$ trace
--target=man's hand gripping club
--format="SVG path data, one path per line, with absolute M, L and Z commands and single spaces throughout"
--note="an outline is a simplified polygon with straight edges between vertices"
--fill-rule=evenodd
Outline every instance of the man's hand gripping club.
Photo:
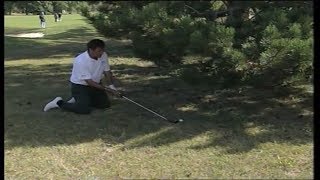
M 114 86 L 115 85 L 108 85 L 110 86 L 105 86 L 105 91 L 109 92 L 118 97 L 122 97 L 123 96 L 122 93 L 117 90 Z
M 106 90 L 104 91 L 109 92 L 116 96 L 121 97 L 122 97 L 122 94 L 112 85 L 107 86 L 103 86 L 100 84 L 93 81 L 94 80 L 88 79 L 90 80 L 86 80 L 87 84 L 92 87 L 99 88 L 97 89 Z

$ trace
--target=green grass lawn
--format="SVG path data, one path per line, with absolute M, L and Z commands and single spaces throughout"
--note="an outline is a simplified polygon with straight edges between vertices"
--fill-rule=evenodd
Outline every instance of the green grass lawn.
M 63 22 L 54 22 L 53 16 L 47 16 L 47 29 L 39 28 L 38 16 L 5 16 L 5 35 L 34 32 L 43 32 L 45 37 L 32 39 L 5 36 L 5 132 L 4 136 L 5 150 L 5 179 L 102 179 L 127 178 L 198 179 L 262 178 L 313 179 L 313 109 L 312 86 L 309 84 L 298 86 L 280 97 L 271 90 L 242 87 L 221 90 L 218 85 L 192 86 L 181 80 L 178 72 L 188 65 L 166 68 L 156 68 L 153 63 L 133 56 L 130 47 L 130 41 L 103 38 L 80 15 L 63 15 Z M 43 106 L 57 95 L 69 99 L 70 93 L 68 81 L 71 70 L 72 57 L 86 48 L 87 41 L 97 37 L 105 40 L 112 68 L 116 77 L 121 81 L 123 89 L 128 97 L 168 117 L 185 119 L 183 123 L 172 125 L 124 100 L 112 97 L 112 108 L 105 110 L 97 110 L 89 115 L 78 115 L 57 110 L 42 112 Z M 186 57 L 186 61 L 192 59 L 192 57 Z

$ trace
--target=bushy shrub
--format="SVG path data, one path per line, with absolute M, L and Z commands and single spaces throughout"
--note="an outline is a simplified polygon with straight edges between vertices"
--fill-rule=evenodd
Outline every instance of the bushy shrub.
M 241 50 L 248 59 L 248 61 L 252 62 L 256 62 L 256 60 L 259 56 L 260 51 L 259 48 L 259 47 L 256 42 L 256 38 L 254 37 L 249 36 L 249 37 L 245 39 L 243 45 L 242 43 L 241 47 L 242 45 Z
M 311 37 L 313 37 L 313 18 L 309 16 L 303 15 L 301 16 L 300 16 L 296 22 L 300 24 L 301 26 L 301 38 L 303 39 L 307 39 Z
M 221 82 L 235 83 L 241 80 L 262 83 L 267 80 L 272 84 L 278 84 L 293 76 L 310 77 L 312 73 L 313 19 L 308 3 L 291 2 L 286 5 L 276 2 L 249 2 L 239 5 L 245 10 L 252 9 L 255 13 L 253 19 L 243 18 L 242 10 L 226 17 L 226 21 L 218 23 L 205 14 L 209 3 L 213 9 L 223 8 L 221 2 L 212 3 L 208 2 L 203 3 L 189 2 L 159 2 L 150 1 L 137 4 L 130 2 L 113 3 L 112 7 L 105 3 L 107 10 L 102 10 L 99 15 L 93 15 L 89 10 L 82 13 L 91 21 L 98 31 L 106 36 L 119 37 L 129 37 L 133 43 L 133 50 L 136 56 L 152 60 L 158 64 L 173 63 L 180 63 L 185 53 L 194 53 L 208 58 L 201 61 L 196 69 Z
M 211 58 L 202 59 L 200 68 L 202 72 L 207 72 L 217 83 L 221 83 L 225 85 L 231 84 L 235 85 L 238 82 L 240 82 L 241 74 L 244 69 L 241 69 L 242 63 L 243 65 L 246 59 L 245 54 L 238 50 L 233 47 L 235 30 L 231 27 L 227 27 L 222 25 L 216 24 L 212 24 L 209 28 L 210 32 L 206 35 L 202 35 L 201 37 L 208 36 L 208 41 L 207 46 L 203 46 L 206 48 L 206 53 L 210 55 Z M 200 33 L 198 31 L 197 36 L 200 36 Z M 191 38 L 195 40 L 197 38 Z
M 186 68 L 182 70 L 180 74 L 180 78 L 186 82 L 193 85 L 200 85 L 203 81 L 205 77 L 206 77 L 204 73 L 202 72 L 195 66 L 195 67 Z
M 208 42 L 206 46 L 204 47 L 206 48 L 205 52 L 213 58 L 203 60 L 201 69 L 204 71 L 209 71 L 213 73 L 214 74 L 220 74 L 217 72 L 224 71 L 225 67 L 226 69 L 230 69 L 232 65 L 230 64 L 233 64 L 234 58 L 230 58 L 233 54 L 231 53 L 235 50 L 232 47 L 233 43 L 234 31 L 234 29 L 230 27 L 226 27 L 222 25 L 218 25 L 212 24 L 209 27 L 210 30 L 208 34 L 205 34 L 200 37 L 208 37 L 207 42 Z M 194 41 L 197 39 L 193 38 L 192 40 Z
M 130 9 L 126 8 L 123 8 L 119 9 L 115 9 L 112 11 L 107 12 L 109 13 L 99 13 L 93 17 L 95 18 L 93 19 L 91 18 L 92 23 L 97 30 L 102 34 L 107 37 L 113 37 L 118 38 L 127 37 L 130 32 L 135 30 L 136 29 L 137 29 L 136 13 L 136 9 L 132 8 Z
M 157 63 L 161 62 L 159 61 L 174 63 L 180 63 L 181 59 L 185 52 L 185 50 L 189 43 L 189 37 L 192 31 L 192 20 L 189 16 L 171 17 L 166 13 L 165 9 L 161 8 L 157 3 L 150 3 L 142 9 L 142 10 L 137 16 L 137 18 L 140 23 L 142 28 L 133 33 L 132 33 L 131 37 L 133 42 L 133 49 L 135 54 L 141 57 L 147 58 L 153 60 Z
M 301 39 L 301 24 L 294 23 L 288 26 L 288 30 L 280 34 L 276 27 L 272 25 L 267 26 L 267 27 L 263 33 L 263 37 L 261 43 L 264 50 L 261 53 L 259 59 L 260 72 L 258 74 L 264 77 L 273 77 L 269 78 L 270 84 L 280 84 L 291 78 L 295 76 L 301 76 L 308 77 L 311 75 L 313 54 L 312 49 L 313 43 L 312 38 L 306 39 Z
M 189 39 L 190 38 L 188 49 L 191 53 L 200 54 L 201 54 L 204 56 L 210 56 L 210 49 L 208 48 L 208 44 L 209 42 L 208 37 L 210 32 L 210 28 L 213 23 L 212 22 L 208 22 L 205 18 L 195 18 L 191 24 L 195 31 L 191 32 Z
M 197 30 L 192 33 L 191 32 L 190 39 L 190 43 L 188 49 L 193 53 L 197 54 L 201 54 L 205 52 L 206 51 L 208 42 L 204 35 L 198 30 Z
M 302 37 L 302 33 L 301 26 L 299 23 L 294 23 L 292 24 L 288 27 L 288 31 L 284 37 L 291 38 L 300 38 Z

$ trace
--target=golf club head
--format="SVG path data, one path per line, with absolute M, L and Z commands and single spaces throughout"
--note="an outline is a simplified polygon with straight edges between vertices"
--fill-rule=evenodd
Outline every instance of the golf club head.
M 168 121 L 175 124 L 181 122 L 183 122 L 183 120 L 181 119 L 168 119 Z

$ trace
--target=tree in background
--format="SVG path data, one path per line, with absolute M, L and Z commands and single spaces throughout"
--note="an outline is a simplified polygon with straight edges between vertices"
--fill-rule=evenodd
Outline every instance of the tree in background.
M 178 64 L 182 62 L 182 57 L 188 54 L 197 54 L 207 58 L 203 58 L 196 67 L 199 71 L 207 74 L 216 81 L 234 84 L 238 82 L 253 82 L 257 85 L 262 84 L 278 85 L 283 84 L 293 77 L 310 78 L 312 74 L 313 44 L 313 21 L 312 2 L 306 1 L 283 2 L 279 1 L 156 1 L 114 1 L 91 2 L 95 7 L 95 12 L 86 8 L 82 8 L 82 14 L 88 18 L 99 32 L 107 37 L 130 38 L 133 42 L 134 53 L 139 57 L 150 59 L 159 64 Z
M 5 1 L 4 6 L 4 11 L 5 15 L 11 15 L 14 8 L 14 6 L 15 2 L 13 1 Z
M 5 15 L 10 15 L 13 13 L 25 13 L 26 15 L 33 14 L 37 14 L 41 11 L 45 12 L 47 14 L 51 14 L 55 12 L 62 12 L 63 10 L 68 13 L 72 13 L 74 11 L 79 11 L 80 6 L 87 2 L 79 1 L 5 1 L 4 4 Z

